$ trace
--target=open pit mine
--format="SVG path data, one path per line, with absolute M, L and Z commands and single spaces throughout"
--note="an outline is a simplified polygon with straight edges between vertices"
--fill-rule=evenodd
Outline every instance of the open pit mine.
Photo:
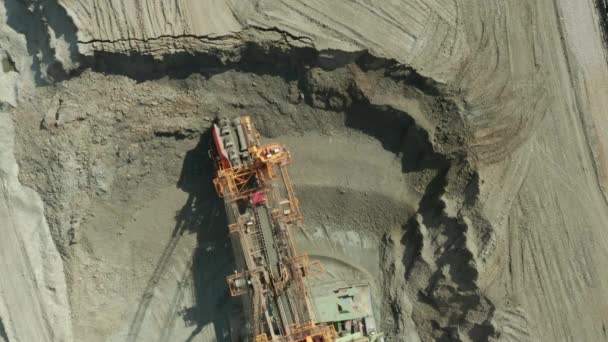
M 0 0 L 0 342 L 127 342 L 152 341 L 229 342 L 608 341 L 608 95 L 607 12 L 604 0 L 333 0 Z

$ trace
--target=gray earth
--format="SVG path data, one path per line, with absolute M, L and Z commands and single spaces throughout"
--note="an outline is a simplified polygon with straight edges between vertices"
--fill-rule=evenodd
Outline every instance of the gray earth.
M 3 0 L 0 9 L 0 224 L 0 341 L 229 341 L 236 307 L 227 292 L 224 278 L 234 270 L 223 207 L 212 186 L 213 171 L 208 158 L 209 128 L 217 115 L 251 115 L 266 141 L 279 141 L 289 146 L 294 160 L 289 170 L 306 220 L 296 239 L 299 249 L 322 261 L 326 271 L 317 282 L 369 282 L 373 292 L 375 315 L 391 341 L 608 341 L 608 200 L 608 122 L 604 116 L 608 103 L 608 70 L 602 22 L 605 18 L 603 3 L 590 0 L 484 1 L 412 0 L 390 1 L 244 1 Z

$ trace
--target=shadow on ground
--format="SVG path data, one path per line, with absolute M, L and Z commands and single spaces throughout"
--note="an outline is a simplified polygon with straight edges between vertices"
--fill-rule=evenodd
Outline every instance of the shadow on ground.
M 31 68 L 37 85 L 46 85 L 55 81 L 66 79 L 65 67 L 56 55 L 56 48 L 51 42 L 49 31 L 53 31 L 54 39 L 63 41 L 67 47 L 67 53 L 72 61 L 77 61 L 79 56 L 77 44 L 76 27 L 64 8 L 56 1 L 5 0 L 4 4 L 7 18 L 7 25 L 18 33 L 24 35 L 29 56 L 33 57 Z
M 445 157 L 434 151 L 428 133 L 416 124 L 414 120 L 408 113 L 383 106 L 375 106 L 366 101 L 356 101 L 345 113 L 345 126 L 362 132 L 380 141 L 384 149 L 401 156 L 402 172 L 407 173 L 428 170 L 439 170 L 445 167 L 447 163 Z
M 188 230 L 196 232 L 198 245 L 193 255 L 192 266 L 192 278 L 194 295 L 196 300 L 195 306 L 185 309 L 182 316 L 186 324 L 197 325 L 188 340 L 192 339 L 209 325 L 213 326 L 216 341 L 230 341 L 230 325 L 229 318 L 234 310 L 237 301 L 229 295 L 225 277 L 235 269 L 232 249 L 228 233 L 225 209 L 223 201 L 217 196 L 212 182 L 214 171 L 207 153 L 211 136 L 210 131 L 202 135 L 197 146 L 186 154 L 178 186 L 189 194 L 188 200 L 177 216 L 176 235 Z
M 238 308 L 238 300 L 230 297 L 225 278 L 234 268 L 233 254 L 227 229 L 227 223 L 223 201 L 216 194 L 212 181 L 214 172 L 207 153 L 211 134 L 206 133 L 201 136 L 197 146 L 186 154 L 177 186 L 188 194 L 188 198 L 182 209 L 176 213 L 176 223 L 171 237 L 162 254 L 142 296 L 135 315 L 129 329 L 128 341 L 137 341 L 147 312 L 153 308 L 151 304 L 157 284 L 169 268 L 171 258 L 181 237 L 186 233 L 197 234 L 197 246 L 193 253 L 190 265 L 179 282 L 172 298 L 172 308 L 167 318 L 163 320 L 159 336 L 161 341 L 173 341 L 172 332 L 180 318 L 186 326 L 195 326 L 187 341 L 193 341 L 200 333 L 210 337 L 214 341 L 231 341 L 229 316 Z M 192 291 L 191 295 L 195 300 L 194 305 L 190 307 L 182 307 L 188 290 Z

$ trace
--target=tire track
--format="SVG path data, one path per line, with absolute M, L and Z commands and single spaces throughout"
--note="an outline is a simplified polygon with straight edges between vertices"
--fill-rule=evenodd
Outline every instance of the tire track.
M 182 273 L 179 281 L 178 279 L 177 287 L 172 297 L 170 309 L 168 317 L 164 321 L 163 327 L 161 329 L 159 342 L 169 342 L 177 317 L 179 317 L 179 306 L 182 302 L 188 289 L 193 293 L 193 286 L 191 277 L 192 267 L 194 257 L 192 257 L 190 261 Z
M 51 340 L 49 333 L 53 331 L 53 330 L 48 320 L 42 318 L 46 312 L 44 309 L 42 296 L 39 289 L 38 280 L 36 276 L 27 250 L 21 236 L 16 230 L 16 226 L 14 216 L 14 211 L 8 189 L 8 183 L 5 177 L 5 175 L 0 173 L 0 183 L 2 188 L 2 192 L 8 216 L 9 233 L 15 241 L 20 253 L 16 253 L 16 255 L 20 255 L 20 260 L 24 265 L 24 270 L 26 273 L 26 279 L 29 279 L 28 284 L 34 297 L 36 308 L 34 309 L 36 312 L 35 318 L 38 322 L 38 326 L 43 328 L 42 333 L 46 340 Z M 7 238 L 8 234 L 3 236 Z
M 139 335 L 143 321 L 154 296 L 154 291 L 158 284 L 160 279 L 166 270 L 177 246 L 182 236 L 181 232 L 173 235 L 164 249 L 155 269 L 144 290 L 133 319 L 132 319 L 127 337 L 127 341 L 133 342 L 136 341 Z

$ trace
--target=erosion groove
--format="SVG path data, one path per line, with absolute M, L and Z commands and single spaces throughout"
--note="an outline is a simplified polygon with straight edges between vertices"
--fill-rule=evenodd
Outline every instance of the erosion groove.
M 387 267 L 387 277 L 393 285 L 405 280 L 402 290 L 394 290 L 389 293 L 388 300 L 392 307 L 397 308 L 393 314 L 396 321 L 403 318 L 404 312 L 400 306 L 406 293 L 417 296 L 417 301 L 413 301 L 411 315 L 419 330 L 420 337 L 424 340 L 485 340 L 498 336 L 492 322 L 494 306 L 488 298 L 482 294 L 476 282 L 478 277 L 476 248 L 470 249 L 479 242 L 473 241 L 476 236 L 482 240 L 481 246 L 488 249 L 491 239 L 487 234 L 492 234 L 489 224 L 479 215 L 475 193 L 478 192 L 475 173 L 460 156 L 449 159 L 443 155 L 434 153 L 431 158 L 432 169 L 436 172 L 434 177 L 428 184 L 418 206 L 418 210 L 403 227 L 403 231 L 385 237 L 388 248 L 384 256 Z M 461 203 L 455 209 L 453 201 Z M 458 179 L 459 184 L 449 184 Z M 401 262 L 395 256 L 402 255 Z M 404 274 L 395 270 L 404 269 Z M 399 263 L 404 266 L 398 266 L 394 264 Z
M 153 37 L 145 38 L 123 38 L 112 40 L 97 39 L 93 39 L 85 41 L 78 41 L 79 44 L 84 44 L 107 43 L 113 44 L 120 43 L 127 43 L 131 42 L 134 43 L 139 42 L 144 43 L 148 43 L 165 39 L 173 41 L 178 40 L 185 38 L 191 38 L 205 41 L 224 40 L 237 38 L 233 35 L 220 36 L 206 35 L 180 34 L 182 35 L 161 35 Z
M 435 266 L 437 270 L 431 277 L 428 286 L 419 292 L 421 299 L 438 312 L 438 318 L 433 324 L 440 328 L 441 334 L 432 337 L 436 339 L 463 339 L 459 334 L 464 334 L 473 340 L 486 340 L 490 337 L 496 337 L 495 329 L 490 322 L 493 315 L 494 308 L 488 298 L 481 294 L 475 282 L 478 278 L 478 272 L 476 268 L 475 255 L 467 248 L 467 231 L 472 228 L 464 221 L 463 212 L 459 212 L 457 217 L 450 217 L 445 211 L 445 205 L 440 198 L 444 193 L 447 182 L 448 169 L 439 171 L 437 178 L 432 181 L 420 204 L 419 211 L 422 221 L 410 224 L 426 226 L 431 247 L 435 251 Z M 436 245 L 436 241 L 441 241 L 441 245 Z M 408 270 L 410 274 L 414 271 Z

